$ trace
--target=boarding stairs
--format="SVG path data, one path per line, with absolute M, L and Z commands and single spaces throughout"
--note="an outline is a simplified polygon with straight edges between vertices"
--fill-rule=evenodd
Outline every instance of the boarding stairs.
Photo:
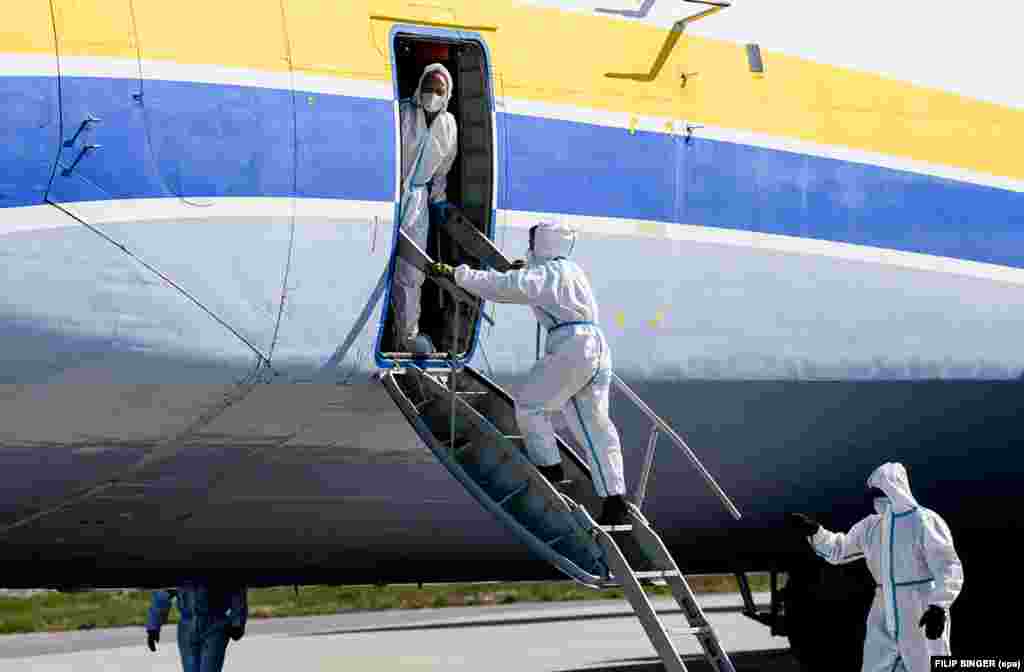
M 377 375 L 418 436 L 477 501 L 500 520 L 536 554 L 573 579 L 594 588 L 621 586 L 665 667 L 669 672 L 683 672 L 687 669 L 674 644 L 673 635 L 696 636 L 713 671 L 734 672 L 734 668 L 674 559 L 641 512 L 658 437 L 663 433 L 683 450 L 730 513 L 738 519 L 741 514 L 677 433 L 658 416 L 617 376 L 614 383 L 653 422 L 639 485 L 629 506 L 629 525 L 599 526 L 588 511 L 599 511 L 601 502 L 593 487 L 589 467 L 561 437 L 555 436 L 567 480 L 553 486 L 529 461 L 516 421 L 514 399 L 474 368 L 459 361 L 454 353 L 435 353 L 427 357 L 397 361 L 394 367 Z M 444 225 L 467 254 L 484 266 L 507 271 L 510 262 L 455 208 Z M 643 589 L 643 584 L 663 580 L 682 610 L 688 627 L 666 628 Z M 427 255 L 399 230 L 398 254 L 421 269 L 431 262 Z M 433 278 L 455 300 L 476 300 L 443 278 Z

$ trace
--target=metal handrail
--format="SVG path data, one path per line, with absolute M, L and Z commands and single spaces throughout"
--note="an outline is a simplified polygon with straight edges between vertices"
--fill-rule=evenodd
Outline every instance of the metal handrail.
M 658 430 L 666 435 L 681 449 L 701 475 L 710 488 L 717 496 L 732 516 L 737 520 L 741 519 L 742 515 L 738 509 L 682 438 L 635 393 L 617 374 L 613 373 L 611 378 L 615 384 L 633 403 L 640 410 L 654 423 Z M 653 440 L 649 444 L 649 449 L 653 453 Z
M 645 454 L 640 478 L 634 498 L 634 504 L 638 509 L 642 509 L 643 502 L 645 498 L 650 475 L 653 468 L 656 444 L 659 433 L 659 428 L 655 424 L 651 430 L 647 447 Z

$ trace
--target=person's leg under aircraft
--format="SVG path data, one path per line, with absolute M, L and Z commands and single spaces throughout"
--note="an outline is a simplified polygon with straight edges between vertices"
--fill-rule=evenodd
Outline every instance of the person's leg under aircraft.
M 195 636 L 195 629 L 191 620 L 182 619 L 179 622 L 177 630 L 177 641 L 183 672 L 200 672 L 201 654 L 201 644 Z
M 225 624 L 220 624 L 209 629 L 203 638 L 202 647 L 202 660 L 199 672 L 221 672 L 224 664 L 228 642 L 228 637 Z

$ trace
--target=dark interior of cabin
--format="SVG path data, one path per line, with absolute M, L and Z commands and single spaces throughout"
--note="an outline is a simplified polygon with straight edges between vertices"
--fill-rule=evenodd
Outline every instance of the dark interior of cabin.
M 493 123 L 489 74 L 483 49 L 477 42 L 449 41 L 399 34 L 395 38 L 395 64 L 399 99 L 412 98 L 424 67 L 432 63 L 442 63 L 453 77 L 453 94 L 447 110 L 455 117 L 458 127 L 458 155 L 447 177 L 447 201 L 461 209 L 480 231 L 490 234 L 493 205 Z M 422 286 L 420 332 L 429 336 L 439 352 L 463 354 L 471 350 L 477 317 L 475 308 L 461 304 L 456 334 L 455 301 L 428 278 Z M 434 260 L 453 265 L 473 262 L 437 222 L 432 221 L 425 251 Z M 394 342 L 393 309 L 389 306 L 387 320 L 380 344 L 382 353 L 401 351 Z

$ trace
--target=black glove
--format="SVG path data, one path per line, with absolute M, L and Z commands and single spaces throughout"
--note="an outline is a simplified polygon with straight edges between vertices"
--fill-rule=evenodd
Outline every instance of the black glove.
M 436 277 L 444 277 L 454 282 L 454 268 L 450 265 L 438 262 L 435 262 L 428 265 L 426 271 L 428 275 Z
M 814 535 L 818 530 L 820 526 L 818 522 L 801 513 L 787 513 L 787 523 L 796 531 L 800 533 L 800 536 L 808 537 Z
M 523 259 L 518 259 L 511 262 L 510 266 L 510 270 L 521 270 L 526 267 L 526 263 Z
M 239 626 L 229 625 L 227 631 L 230 638 L 234 641 L 239 641 L 244 635 L 244 626 Z
M 919 625 L 924 627 L 926 638 L 930 640 L 935 640 L 942 636 L 946 622 L 946 615 L 945 610 L 938 606 L 934 605 L 929 605 L 920 620 Z
M 158 630 L 147 630 L 147 644 L 150 651 L 155 652 L 156 650 L 156 645 L 159 641 L 160 635 Z

